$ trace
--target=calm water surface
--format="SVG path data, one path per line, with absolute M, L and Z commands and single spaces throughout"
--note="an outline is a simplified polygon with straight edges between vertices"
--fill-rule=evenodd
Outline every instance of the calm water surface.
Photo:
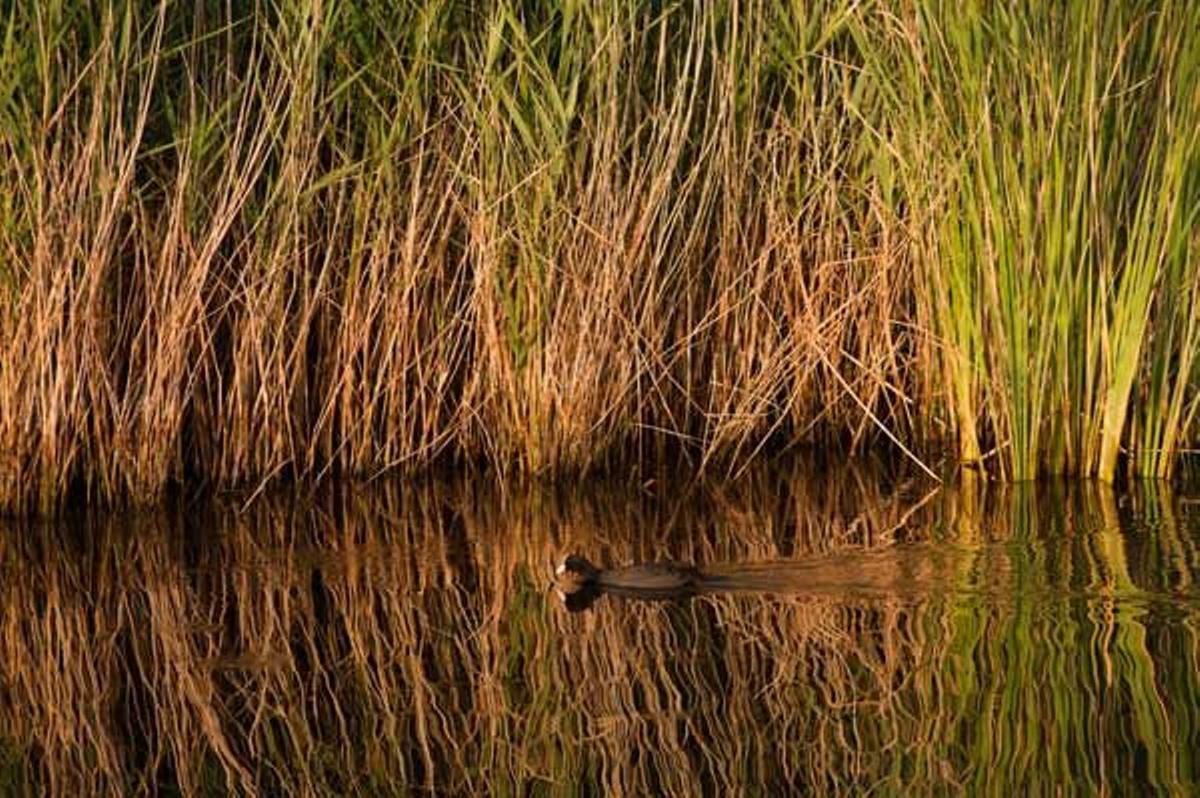
M 1200 491 L 1146 482 L 1118 492 L 1097 484 L 942 488 L 880 468 L 798 465 L 725 484 L 545 487 L 499 489 L 491 478 L 340 489 L 316 497 L 218 501 L 171 514 L 79 518 L 53 526 L 0 527 L 0 794 L 579 794 L 583 795 L 836 794 L 1195 793 L 1200 772 Z M 553 563 L 572 549 L 608 566 L 669 559 L 693 561 L 737 588 L 684 600 L 651 602 L 601 595 L 583 611 L 568 611 L 550 585 Z

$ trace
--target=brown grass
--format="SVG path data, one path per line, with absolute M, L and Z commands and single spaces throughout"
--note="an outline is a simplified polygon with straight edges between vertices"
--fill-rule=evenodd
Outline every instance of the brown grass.
M 822 28 L 795 30 L 763 52 L 775 19 L 753 11 L 732 28 L 717 9 L 655 16 L 622 8 L 561 21 L 512 15 L 502 3 L 467 22 L 453 9 L 427 3 L 383 17 L 346 9 L 310 20 L 301 4 L 285 3 L 231 19 L 206 9 L 189 21 L 162 7 L 101 1 L 39 21 L 23 11 L 12 23 L 34 46 L 5 54 L 16 65 L 33 58 L 0 143 L 0 183 L 8 197 L 0 242 L 0 512 L 52 512 L 71 500 L 154 503 L 174 484 L 251 485 L 275 479 L 418 470 L 445 456 L 535 473 L 560 473 L 684 454 L 695 463 L 733 469 L 783 443 L 874 439 L 883 424 L 902 435 L 914 429 L 910 281 L 900 228 L 871 184 L 851 198 L 838 185 L 870 159 L 870 132 L 854 123 L 847 92 L 862 79 L 851 64 L 830 60 L 790 65 L 786 49 L 823 36 Z M 543 27 L 561 25 L 580 61 L 555 67 Z M 59 35 L 72 45 L 43 63 Z

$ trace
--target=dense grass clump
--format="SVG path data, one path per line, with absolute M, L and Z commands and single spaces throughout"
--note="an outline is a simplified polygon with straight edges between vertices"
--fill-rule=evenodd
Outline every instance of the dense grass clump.
M 1062 471 L 1113 478 L 1122 449 L 1132 472 L 1165 476 L 1194 433 L 1200 317 L 1195 219 L 1200 205 L 1200 12 L 1187 2 L 1025 5 L 864 2 L 672 4 L 543 2 L 147 2 L 143 0 L 40 0 L 12 5 L 0 19 L 0 510 L 52 510 L 70 499 L 155 501 L 169 485 L 194 479 L 220 485 L 421 468 L 448 456 L 541 474 L 683 453 L 704 467 L 732 469 L 790 443 L 890 441 L 916 457 L 947 449 L 1003 478 Z

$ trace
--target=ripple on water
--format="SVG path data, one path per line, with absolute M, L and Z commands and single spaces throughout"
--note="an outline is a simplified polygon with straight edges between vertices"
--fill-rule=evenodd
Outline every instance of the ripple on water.
M 800 462 L 726 484 L 688 484 L 654 494 L 601 481 L 563 488 L 495 486 L 477 479 L 332 490 L 311 499 L 267 495 L 246 508 L 213 504 L 179 513 L 84 518 L 52 527 L 3 529 L 0 551 L 0 787 L 33 794 L 137 792 L 152 784 L 193 793 L 495 792 L 520 791 L 686 794 L 728 792 L 895 793 L 1194 790 L 1200 749 L 1200 515 L 1189 493 L 1149 482 L 1117 494 L 1097 484 L 937 489 L 894 469 L 814 468 Z M 600 594 L 580 613 L 565 612 L 551 587 L 553 564 L 572 549 L 606 566 L 673 560 L 693 562 L 711 581 L 687 601 Z

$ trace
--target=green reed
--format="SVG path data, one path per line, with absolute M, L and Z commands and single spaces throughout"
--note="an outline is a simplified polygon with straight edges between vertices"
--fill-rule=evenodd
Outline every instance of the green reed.
M 936 331 L 962 460 L 979 458 L 983 436 L 1001 475 L 1024 480 L 1047 471 L 1114 477 L 1121 446 L 1132 447 L 1131 472 L 1165 476 L 1194 413 L 1192 342 L 1195 324 L 1192 224 L 1197 208 L 1196 44 L 1188 34 L 1198 24 L 1194 7 L 1183 3 L 1149 6 L 1079 2 L 1015 8 L 985 4 L 922 4 L 908 14 L 882 20 L 864 13 L 860 33 L 875 72 L 889 87 L 892 116 L 887 134 L 899 141 L 897 158 L 921 210 L 911 218 L 921 232 L 917 253 Z

